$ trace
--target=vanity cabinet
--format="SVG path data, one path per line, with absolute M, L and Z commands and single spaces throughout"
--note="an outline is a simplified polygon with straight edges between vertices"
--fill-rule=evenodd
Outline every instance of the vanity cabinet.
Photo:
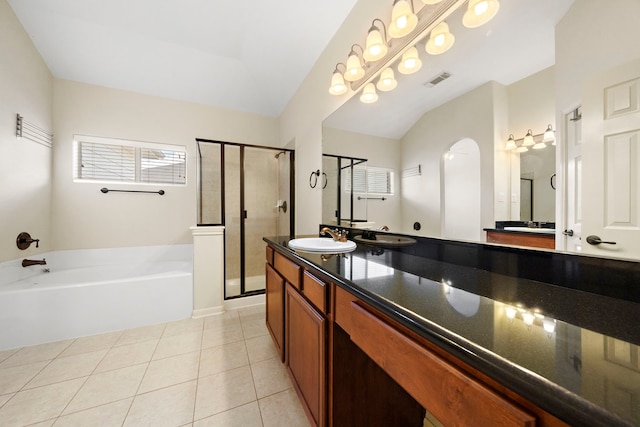
M 326 316 L 328 303 L 328 284 L 304 269 L 280 253 L 272 252 L 273 268 L 269 263 L 269 252 L 272 248 L 267 248 L 267 287 L 266 308 L 268 329 L 292 380 L 297 393 L 302 402 L 310 422 L 315 426 L 327 426 L 327 374 L 328 320 Z
M 287 345 L 286 360 L 287 368 L 294 381 L 304 405 L 311 417 L 315 426 L 326 426 L 326 366 L 327 319 L 312 306 L 293 286 L 287 284 L 286 303 L 286 339 Z
M 372 427 L 393 426 L 422 427 L 426 419 L 436 419 L 444 425 L 494 425 L 518 427 L 564 427 L 568 425 L 489 377 L 453 356 L 444 349 L 376 309 L 349 290 L 323 279 L 323 271 L 294 260 L 277 251 L 273 252 L 273 267 L 267 265 L 268 285 L 278 289 L 284 284 L 284 308 L 278 297 L 267 297 L 267 315 L 275 319 L 275 311 L 282 310 L 284 321 L 285 364 L 312 425 L 342 427 L 366 425 Z
M 275 345 L 281 361 L 284 361 L 285 351 L 285 326 L 284 322 L 285 292 L 285 285 L 284 280 L 274 269 L 271 265 L 267 264 L 266 267 L 266 325 Z
M 494 243 L 512 245 L 532 247 L 547 249 L 555 249 L 555 235 L 536 234 L 523 232 L 514 232 L 492 231 L 487 230 L 486 238 L 488 243 Z

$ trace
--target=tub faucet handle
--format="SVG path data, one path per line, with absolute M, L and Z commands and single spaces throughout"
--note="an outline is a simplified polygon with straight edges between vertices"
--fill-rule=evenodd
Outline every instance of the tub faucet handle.
M 24 250 L 28 248 L 31 244 L 35 242 L 36 244 L 36 248 L 39 248 L 39 239 L 35 239 L 31 238 L 30 234 L 26 232 L 21 232 L 18 236 L 16 240 L 17 247 L 22 250 Z

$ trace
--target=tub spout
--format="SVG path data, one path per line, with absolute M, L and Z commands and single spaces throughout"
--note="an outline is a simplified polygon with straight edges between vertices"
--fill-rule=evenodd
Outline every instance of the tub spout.
M 37 260 L 23 259 L 22 264 L 23 267 L 26 267 L 34 265 L 46 265 L 46 259 L 43 258 L 42 260 Z

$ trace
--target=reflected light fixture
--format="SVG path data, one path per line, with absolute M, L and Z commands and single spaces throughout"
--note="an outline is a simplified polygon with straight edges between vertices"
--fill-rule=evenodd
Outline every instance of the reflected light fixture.
M 528 311 L 525 311 L 522 315 L 525 325 L 529 326 L 533 325 L 535 319 L 535 315 L 532 313 Z
M 535 143 L 532 148 L 538 150 L 538 149 L 542 149 L 546 148 L 546 143 L 544 141 L 540 141 L 540 142 Z
M 402 56 L 401 62 L 398 66 L 398 71 L 403 74 L 412 74 L 418 71 L 421 67 L 422 63 L 419 57 L 417 49 L 414 47 L 410 47 Z
M 396 87 L 398 82 L 395 78 L 394 72 L 392 68 L 387 68 L 382 71 L 379 81 L 376 85 L 378 90 L 383 91 L 388 91 L 392 90 Z
M 365 47 L 363 55 L 364 59 L 369 62 L 373 62 L 382 58 L 387 54 L 388 50 L 387 33 L 385 23 L 376 17 L 373 21 L 368 33 Z M 384 31 L 384 37 L 377 25 L 376 21 L 380 22 Z
M 529 129 L 523 140 L 523 142 L 522 146 L 527 147 L 532 146 L 536 143 L 535 142 L 533 138 L 532 130 L 530 129 Z
M 431 32 L 430 37 L 426 44 L 426 50 L 428 54 L 435 55 L 442 54 L 451 48 L 455 41 L 454 35 L 449 31 L 449 27 L 447 23 L 443 21 L 436 26 Z
M 521 153 L 526 152 L 528 151 L 528 147 L 521 145 L 514 151 L 517 153 Z
M 542 142 L 546 143 L 551 142 L 555 145 L 555 134 L 552 128 L 553 127 L 550 123 L 544 133 L 543 137 Z
M 344 74 L 344 79 L 348 81 L 356 81 L 360 79 L 364 76 L 365 72 L 362 62 L 359 55 L 355 50 L 356 45 L 362 50 L 361 46 L 357 44 L 353 44 L 351 50 L 348 57 L 346 65 L 346 70 Z
M 333 95 L 341 95 L 347 92 L 348 89 L 343 76 L 344 73 L 340 71 L 339 66 L 342 65 L 346 70 L 346 66 L 342 63 L 338 63 L 333 73 L 329 90 L 329 93 Z
M 360 100 L 364 103 L 373 103 L 377 101 L 378 99 L 378 95 L 377 95 L 375 87 L 373 83 L 368 83 L 365 87 L 361 96 L 360 95 Z
M 498 0 L 469 0 L 468 8 L 463 17 L 463 25 L 468 28 L 475 28 L 483 25 L 490 21 L 498 12 L 500 5 Z
M 508 150 L 516 149 L 517 147 L 513 134 L 510 134 L 507 141 L 505 149 Z
M 413 0 L 394 0 L 391 22 L 388 29 L 390 38 L 401 38 L 409 34 L 416 28 L 418 21 L 417 15 L 414 13 Z

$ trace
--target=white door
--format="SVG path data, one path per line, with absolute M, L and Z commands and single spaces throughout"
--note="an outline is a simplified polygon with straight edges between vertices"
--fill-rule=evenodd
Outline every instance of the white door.
M 583 145 L 582 149 L 583 163 L 582 175 L 583 179 L 582 249 L 582 253 L 640 259 L 640 256 L 640 112 L 640 59 L 586 80 L 583 89 L 583 108 L 582 125 Z M 603 242 L 597 245 L 598 237 Z
M 557 248 L 573 252 L 581 252 L 582 206 L 582 133 L 581 106 L 563 115 L 563 123 L 564 135 L 563 139 L 565 143 L 567 164 L 566 173 L 566 205 L 565 210 L 566 216 L 565 223 L 565 227 L 562 231 L 562 244 Z

